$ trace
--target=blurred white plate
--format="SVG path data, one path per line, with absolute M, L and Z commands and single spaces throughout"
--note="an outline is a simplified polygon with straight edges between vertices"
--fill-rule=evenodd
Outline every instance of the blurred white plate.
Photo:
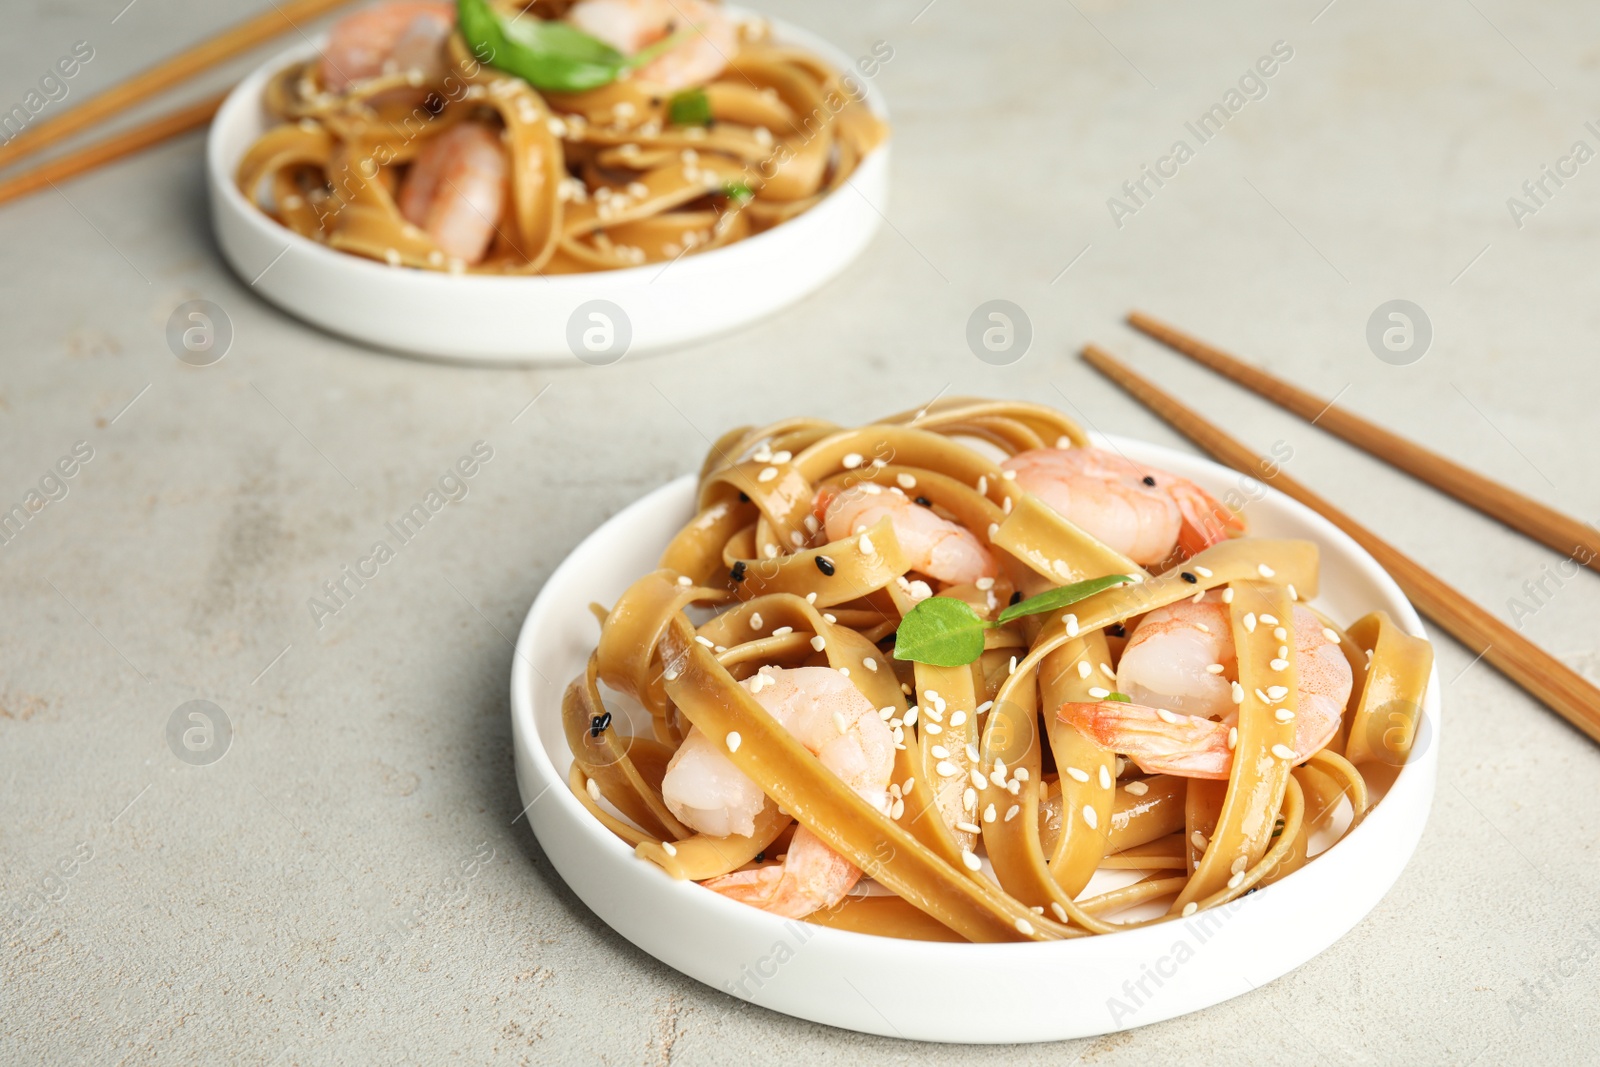
M 578 346 L 586 363 L 610 363 L 624 355 L 607 355 L 607 331 L 632 330 L 626 355 L 646 354 L 728 332 L 798 301 L 844 269 L 866 246 L 887 211 L 889 143 L 869 154 L 844 186 L 801 216 L 731 246 L 676 261 L 613 271 L 543 277 L 472 276 L 399 268 L 330 249 L 281 227 L 246 200 L 234 182 L 238 161 L 267 127 L 260 101 L 265 84 L 278 70 L 316 54 L 321 39 L 282 52 L 256 70 L 229 95 L 212 124 L 207 147 L 207 174 L 214 228 L 225 258 L 245 283 L 288 312 L 328 330 L 380 347 L 440 358 L 482 363 L 573 364 L 580 358 L 569 342 L 569 320 L 580 319 L 577 337 L 593 326 L 597 353 Z M 855 72 L 852 59 L 816 35 L 769 18 L 775 40 L 805 47 L 845 72 Z M 593 321 L 580 307 L 600 299 L 621 308 L 628 323 Z M 856 77 L 874 114 L 887 120 L 886 104 L 872 82 Z
M 1394 883 L 1417 846 L 1435 788 L 1441 702 L 1437 673 L 1430 683 L 1412 757 L 1363 824 L 1304 868 L 1228 907 L 1150 927 L 1059 942 L 986 945 L 915 942 L 827 929 L 776 917 L 670 877 L 632 852 L 592 818 L 567 789 L 566 775 L 572 761 L 561 726 L 560 697 L 567 682 L 583 671 L 598 633 L 588 603 L 612 603 L 636 577 L 652 570 L 670 537 L 693 514 L 694 482 L 688 475 L 656 490 L 613 517 L 578 546 L 546 583 L 525 620 L 513 663 L 511 690 L 516 774 L 529 821 L 550 860 L 579 898 L 633 944 L 694 979 L 776 1011 L 852 1030 L 928 1041 L 1006 1043 L 1079 1038 L 1152 1023 L 1210 1006 L 1268 983 L 1321 952 L 1361 920 Z M 1288 497 L 1207 460 L 1142 442 L 1112 438 L 1130 458 L 1193 480 L 1220 497 L 1233 490 L 1250 499 L 1244 508 L 1254 536 L 1309 538 L 1321 549 L 1320 608 L 1345 624 L 1374 609 L 1385 609 L 1406 632 L 1424 634 L 1421 621 L 1396 584 L 1365 551 L 1325 520 Z

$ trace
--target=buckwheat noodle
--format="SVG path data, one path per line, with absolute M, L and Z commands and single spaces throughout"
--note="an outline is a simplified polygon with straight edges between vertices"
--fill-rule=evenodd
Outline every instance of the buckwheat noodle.
M 275 124 L 248 149 L 237 168 L 237 185 L 260 209 L 294 232 L 339 250 L 401 267 L 495 274 L 551 274 L 609 270 L 669 260 L 733 243 L 794 218 L 836 190 L 887 136 L 887 128 L 863 102 L 859 85 L 807 51 L 774 42 L 763 22 L 745 22 L 739 28 L 741 43 L 722 74 L 703 87 L 711 121 L 706 125 L 673 125 L 670 93 L 630 78 L 582 93 L 541 93 L 522 80 L 475 61 L 457 31 L 450 36 L 443 72 L 429 81 L 410 71 L 378 75 L 335 93 L 320 83 L 317 62 L 296 63 L 273 76 L 265 91 L 264 108 Z M 476 265 L 453 260 L 400 214 L 395 192 L 407 166 L 430 141 L 466 119 L 487 121 L 500 132 L 509 165 L 509 203 L 486 257 Z
M 1272 709 L 1294 706 L 1292 639 L 1288 699 L 1269 702 L 1256 690 L 1284 680 L 1279 638 L 1238 621 L 1248 612 L 1292 620 L 1294 602 L 1318 593 L 1318 551 L 1311 542 L 1244 537 L 1219 543 L 1167 570 L 1075 603 L 1073 633 L 1061 613 L 1028 616 L 986 633 L 984 654 L 968 667 L 939 667 L 893 659 L 893 640 L 917 582 L 886 518 L 860 537 L 824 544 L 811 508 L 819 490 L 871 483 L 891 492 L 909 491 L 977 535 L 1002 562 L 993 587 L 941 588 L 991 619 L 1014 591 L 1028 597 L 1086 576 L 1137 571 L 1123 557 L 1018 490 L 995 458 L 1032 448 L 1086 446 L 1080 427 L 1051 409 L 1026 403 L 948 400 L 852 430 L 809 418 L 733 430 L 714 443 L 701 470 L 696 515 L 674 535 L 655 572 L 640 577 L 601 617 L 601 635 L 585 671 L 564 692 L 563 721 L 574 760 L 569 785 L 592 814 L 645 860 L 680 878 L 702 880 L 745 868 L 802 825 L 865 872 L 886 894 L 852 896 L 807 921 L 879 935 L 940 940 L 1049 940 L 1099 934 L 1217 907 L 1289 874 L 1309 860 L 1313 833 L 1357 825 L 1371 804 L 1369 783 L 1386 784 L 1408 757 L 1431 664 L 1431 649 L 1378 612 L 1335 634 L 1356 678 L 1342 731 L 1300 767 L 1272 754 L 1294 734 Z M 1053 712 L 1064 702 L 1093 700 L 1139 616 L 1210 589 L 1229 590 L 1243 700 L 1231 776 L 1226 782 L 1147 774 L 1096 746 Z M 772 718 L 738 681 L 769 665 L 838 668 L 888 719 L 898 741 L 888 815 L 861 799 Z M 668 761 L 692 725 L 718 739 L 736 730 L 743 741 L 728 756 L 769 798 L 752 835 L 719 838 L 693 832 L 674 819 L 659 791 Z M 1084 888 L 1098 871 L 1134 872 L 1137 882 L 1087 897 Z M 649 716 L 649 733 L 629 736 L 623 705 L 632 700 Z M 1119 919 L 1119 913 L 1154 904 L 1165 910 L 1158 918 Z M 973 851 L 986 855 L 993 873 L 970 869 Z

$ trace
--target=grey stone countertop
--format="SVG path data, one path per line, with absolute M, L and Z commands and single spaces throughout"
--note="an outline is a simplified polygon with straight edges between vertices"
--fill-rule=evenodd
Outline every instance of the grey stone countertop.
M 398 358 L 326 336 L 261 301 L 222 263 L 207 222 L 198 134 L 0 209 L 0 505 L 48 501 L 0 550 L 0 851 L 4 936 L 0 1055 L 3 1062 L 382 1062 L 1258 1064 L 1594 1062 L 1600 989 L 1600 750 L 1449 638 L 1437 642 L 1446 702 L 1438 793 L 1421 849 L 1376 911 L 1324 954 L 1259 991 L 1173 1021 L 1058 1047 L 938 1047 L 858 1035 L 783 1017 L 692 982 L 614 935 L 564 887 L 518 814 L 509 748 L 508 641 L 550 570 L 606 516 L 695 464 L 723 428 L 803 413 L 860 422 L 948 392 L 1069 403 L 1099 428 L 1170 444 L 1176 436 L 1080 362 L 1077 348 L 1098 339 L 1260 448 L 1290 442 L 1293 472 L 1591 679 L 1600 678 L 1597 577 L 1163 350 L 1121 323 L 1131 306 L 1157 313 L 1570 514 L 1598 521 L 1595 255 L 1600 234 L 1600 7 L 1575 1 L 1382 4 L 1367 0 L 1220 3 L 822 0 L 758 5 L 826 35 L 852 54 L 893 51 L 875 76 L 894 110 L 895 163 L 888 221 L 861 260 L 809 299 L 730 337 L 608 367 L 493 370 Z M 0 111 L 22 101 L 77 41 L 94 51 L 50 108 L 63 108 L 260 9 L 255 0 L 17 0 L 0 43 Z M 321 629 L 306 603 L 479 440 L 493 449 L 468 491 Z M 236 334 L 226 359 L 202 370 L 176 361 L 163 336 L 174 307 L 198 297 L 225 308 Z M 1014 301 L 1032 322 L 1030 350 L 1005 367 L 979 361 L 965 342 L 968 316 L 989 299 Z M 1427 354 L 1400 365 L 1378 360 L 1365 339 L 1369 316 L 1392 299 L 1414 301 L 1432 324 Z M 166 731 L 176 708 L 194 699 L 224 708 L 232 738 L 222 760 L 197 767 L 176 759 Z M 1224 128 L 1202 141 L 1185 124 L 1236 101 Z M 194 96 L 239 78 L 263 52 L 185 89 Z M 1275 47 L 1291 53 L 1267 79 L 1244 78 Z

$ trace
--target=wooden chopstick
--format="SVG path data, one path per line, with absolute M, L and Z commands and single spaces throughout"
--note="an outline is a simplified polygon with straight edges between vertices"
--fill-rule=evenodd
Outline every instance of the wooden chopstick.
M 1127 318 L 1132 326 L 1191 359 L 1449 495 L 1492 518 L 1595 570 L 1600 570 L 1600 531 L 1407 439 L 1185 333 L 1142 312 L 1134 311 Z
M 1418 609 L 1461 642 L 1591 738 L 1600 743 L 1600 690 L 1368 529 L 1187 406 L 1092 343 L 1082 350 L 1087 362 L 1216 459 L 1267 483 L 1321 514 L 1360 544 L 1389 572 Z
M 0 168 L 6 167 L 143 102 L 209 68 L 253 48 L 289 30 L 298 28 L 298 21 L 315 19 L 350 0 L 292 0 L 273 4 L 271 10 L 227 30 L 131 78 L 50 119 L 28 127 L 0 147 Z M 171 130 L 168 137 L 183 131 Z
M 227 95 L 225 91 L 126 131 L 61 156 L 9 179 L 0 180 L 0 205 L 94 169 L 191 130 L 205 126 L 211 119 Z

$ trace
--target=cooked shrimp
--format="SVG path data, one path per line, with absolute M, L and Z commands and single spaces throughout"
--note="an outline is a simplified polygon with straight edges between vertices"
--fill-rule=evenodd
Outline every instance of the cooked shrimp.
M 1117 685 L 1133 702 L 1067 703 L 1058 714 L 1100 747 L 1125 755 L 1147 773 L 1168 773 L 1187 777 L 1228 779 L 1233 755 L 1228 736 L 1237 718 L 1231 691 L 1236 681 L 1237 663 L 1228 611 L 1209 595 L 1201 604 L 1185 601 L 1149 612 L 1129 640 L 1117 670 Z M 1296 605 L 1293 616 L 1297 677 L 1294 744 L 1296 765 L 1322 749 L 1336 732 L 1353 685 L 1352 671 L 1337 643 L 1328 639 L 1318 618 L 1304 606 Z
M 330 31 L 319 68 L 323 86 L 338 93 L 353 84 L 385 73 L 415 71 L 430 80 L 443 69 L 442 47 L 455 25 L 456 5 L 442 0 L 388 0 L 353 12 L 335 23 Z
M 673 90 L 706 84 L 720 74 L 739 47 L 737 28 L 720 5 L 700 0 L 581 0 L 566 13 L 566 20 L 629 57 L 687 27 L 690 31 L 682 41 L 635 70 L 632 77 Z
M 992 555 L 971 531 L 934 513 L 930 508 L 917 504 L 897 489 L 885 489 L 872 483 L 865 483 L 819 501 L 828 540 L 841 540 L 860 533 L 887 516 L 912 569 L 947 584 L 963 584 L 999 574 Z
M 484 256 L 494 236 L 505 203 L 508 161 L 500 138 L 482 123 L 464 122 L 428 142 L 411 165 L 399 190 L 398 205 L 403 217 L 424 230 L 445 255 L 468 264 L 478 263 Z
M 895 749 L 891 731 L 868 699 L 841 673 L 825 666 L 788 669 L 765 668 L 742 683 L 759 703 L 825 766 L 874 807 L 886 812 Z M 671 759 L 662 784 L 663 799 L 673 814 L 692 828 L 707 834 L 751 833 L 765 799 L 760 789 L 736 768 L 725 753 L 725 740 L 712 740 L 695 727 Z M 713 891 L 773 913 L 798 918 L 837 903 L 859 879 L 862 872 L 803 826 L 797 828 L 783 861 L 712 878 L 702 884 Z
M 1092 447 L 1064 449 L 1036 449 L 1015 454 L 1001 465 L 1016 472 L 1017 485 L 1093 536 L 1143 566 L 1160 563 L 1180 544 L 1188 555 L 1244 531 L 1243 521 L 1199 486 L 1162 471 L 1136 464 L 1116 453 Z

